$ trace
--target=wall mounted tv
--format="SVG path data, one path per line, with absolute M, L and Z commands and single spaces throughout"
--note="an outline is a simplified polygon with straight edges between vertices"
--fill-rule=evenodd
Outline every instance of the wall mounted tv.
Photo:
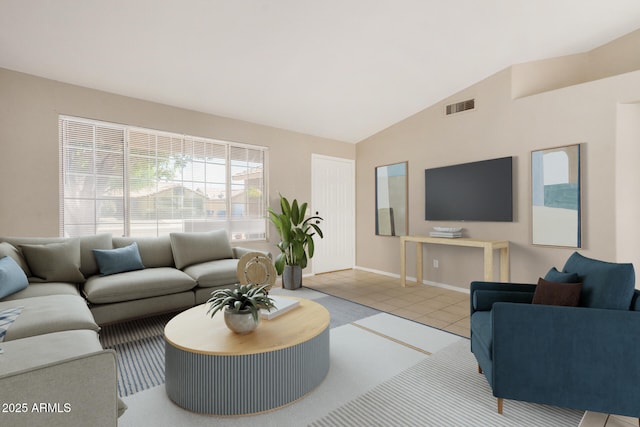
M 496 221 L 509 222 L 513 221 L 512 170 L 512 157 L 494 159 L 428 169 L 425 170 L 425 220 L 470 221 Z

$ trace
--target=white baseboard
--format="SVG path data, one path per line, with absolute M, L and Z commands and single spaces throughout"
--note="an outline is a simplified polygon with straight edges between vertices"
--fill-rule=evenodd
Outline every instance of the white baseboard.
M 425 280 L 423 278 L 423 284 L 443 288 L 468 294 L 470 293 L 470 290 L 442 283 Z M 400 278 L 400 274 L 391 273 L 374 269 L 358 266 L 354 266 L 354 269 L 358 270 L 365 271 L 390 277 Z M 416 277 L 407 276 L 406 279 L 410 281 L 416 281 Z

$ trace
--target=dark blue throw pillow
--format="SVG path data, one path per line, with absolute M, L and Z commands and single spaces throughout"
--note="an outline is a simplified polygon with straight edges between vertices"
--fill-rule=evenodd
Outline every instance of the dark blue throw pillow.
M 575 273 L 561 272 L 556 269 L 556 267 L 552 267 L 548 272 L 543 279 L 549 282 L 560 283 L 575 283 L 579 282 L 578 274 Z
M 130 245 L 121 248 L 105 250 L 107 249 L 92 249 L 100 272 L 102 276 L 125 272 L 144 269 L 138 248 L 137 243 L 135 242 Z
M 581 296 L 580 306 L 594 308 L 629 310 L 635 288 L 635 274 L 633 265 L 629 263 L 612 263 L 588 258 L 575 251 L 567 261 L 563 269 L 563 273 L 576 273 L 583 284 Z

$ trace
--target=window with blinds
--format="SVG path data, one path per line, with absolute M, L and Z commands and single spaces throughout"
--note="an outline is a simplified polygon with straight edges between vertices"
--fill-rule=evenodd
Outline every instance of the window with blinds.
M 76 236 L 107 232 L 115 235 L 138 236 L 159 236 L 181 231 L 206 231 L 225 228 L 233 240 L 257 240 L 266 238 L 266 148 L 246 145 L 70 117 L 60 116 L 61 196 L 61 231 L 63 236 Z

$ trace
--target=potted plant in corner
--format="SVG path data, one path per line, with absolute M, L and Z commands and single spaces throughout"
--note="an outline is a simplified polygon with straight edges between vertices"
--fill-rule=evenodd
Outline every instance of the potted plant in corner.
M 314 256 L 314 245 L 313 236 L 323 237 L 322 231 L 318 225 L 322 218 L 318 216 L 311 216 L 305 219 L 307 203 L 298 204 L 296 198 L 291 203 L 280 194 L 280 202 L 281 212 L 277 213 L 273 209 L 269 208 L 270 219 L 276 228 L 281 239 L 277 246 L 281 250 L 274 263 L 277 273 L 282 276 L 283 285 L 284 289 L 296 289 L 301 286 L 302 278 L 302 270 L 307 266 L 308 260 Z
M 252 332 L 259 324 L 260 319 L 259 310 L 264 309 L 270 310 L 275 307 L 272 299 L 268 297 L 267 288 L 271 286 L 270 284 L 260 286 L 253 284 L 248 284 L 244 285 L 238 285 L 233 289 L 219 289 L 212 292 L 211 297 L 206 303 L 210 305 L 207 312 L 212 317 L 219 311 L 223 311 L 225 323 L 229 329 L 238 334 L 246 334 Z

